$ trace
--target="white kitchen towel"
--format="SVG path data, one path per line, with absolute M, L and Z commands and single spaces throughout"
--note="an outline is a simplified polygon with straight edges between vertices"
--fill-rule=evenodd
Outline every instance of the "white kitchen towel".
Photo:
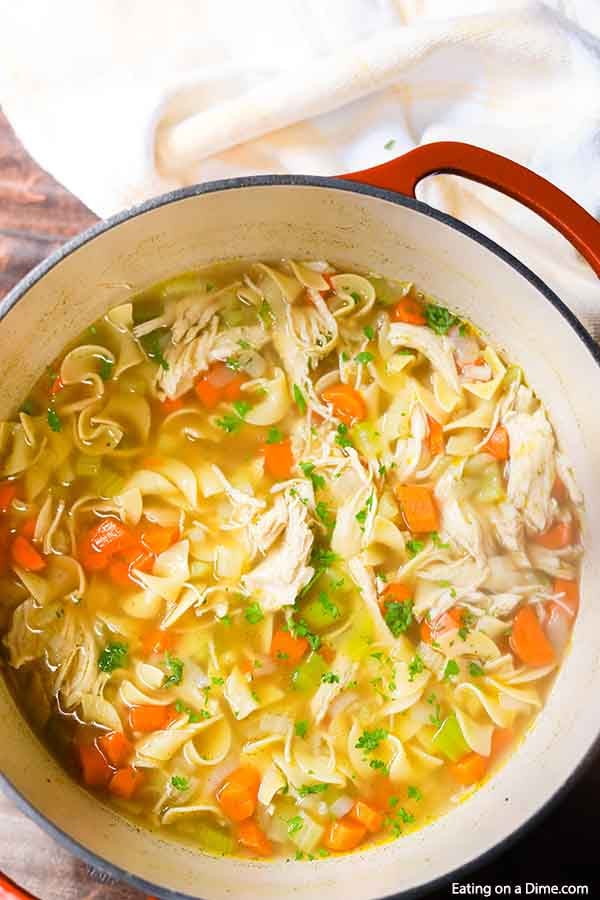
M 165 190 L 199 181 L 250 173 L 283 172 L 335 174 L 375 165 L 421 143 L 443 139 L 464 140 L 501 152 L 547 176 L 597 216 L 600 211 L 600 0 L 272 0 L 156 0 L 20 0 L 3 8 L 0 32 L 0 103 L 32 156 L 97 213 L 104 216 Z M 588 326 L 600 329 L 600 288 L 598 280 L 566 242 L 541 221 L 506 198 L 461 179 L 443 177 L 422 183 L 420 197 L 482 230 L 522 258 L 556 289 Z

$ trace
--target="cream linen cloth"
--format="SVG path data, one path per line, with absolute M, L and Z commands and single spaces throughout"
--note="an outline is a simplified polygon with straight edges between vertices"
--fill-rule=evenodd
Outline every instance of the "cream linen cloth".
M 544 174 L 596 215 L 600 210 L 600 0 L 548 0 L 541 2 L 486 0 L 99 0 L 21 0 L 4 6 L 0 22 L 0 102 L 22 141 L 38 162 L 102 217 L 167 189 L 209 179 L 268 172 L 335 174 L 375 165 L 422 143 L 444 139 L 463 140 L 498 151 Z M 597 279 L 567 243 L 536 217 L 504 197 L 458 178 L 434 178 L 421 185 L 419 197 L 471 224 L 513 251 L 551 284 L 590 328 L 600 335 L 600 287 Z

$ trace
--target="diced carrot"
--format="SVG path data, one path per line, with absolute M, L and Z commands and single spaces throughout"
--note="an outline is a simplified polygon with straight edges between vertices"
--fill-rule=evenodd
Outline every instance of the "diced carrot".
M 214 409 L 221 401 L 232 401 L 240 398 L 242 385 L 248 380 L 248 376 L 230 369 L 225 363 L 219 362 L 212 365 L 208 371 L 195 382 L 195 392 L 206 409 Z
M 246 819 L 239 824 L 237 832 L 238 841 L 243 846 L 261 856 L 267 857 L 272 855 L 272 845 L 264 832 L 254 820 L 250 819 Z
M 123 765 L 131 755 L 133 751 L 133 746 L 121 731 L 114 731 L 101 736 L 98 740 L 98 744 L 99 748 L 108 761 L 115 767 L 119 767 Z
M 332 645 L 328 643 L 321 642 L 319 649 L 317 651 L 324 661 L 328 664 L 332 663 L 336 656 L 336 652 Z
M 131 531 L 119 520 L 113 517 L 106 517 L 91 529 L 89 533 L 89 538 L 92 548 L 101 554 L 107 552 L 114 554 L 124 551 L 131 547 L 135 540 Z
M 569 494 L 567 489 L 564 483 L 560 477 L 556 475 L 553 486 L 552 491 L 552 496 L 556 499 L 558 503 L 565 503 L 569 498 Z
M 425 619 L 421 622 L 420 629 L 421 639 L 427 643 L 432 643 L 437 637 L 445 632 L 461 626 L 462 622 L 463 610 L 459 607 L 453 607 L 437 619 L 432 625 Z
M 128 565 L 130 569 L 134 568 L 143 571 L 151 571 L 153 567 L 155 559 L 155 554 L 140 540 L 135 543 L 129 548 L 121 553 L 120 556 Z
M 407 484 L 409 485 L 398 485 L 395 490 L 408 529 L 413 532 L 433 532 L 439 529 L 439 512 L 432 491 L 426 485 Z
M 487 452 L 499 460 L 502 461 L 509 459 L 509 439 L 507 430 L 503 426 L 498 425 L 482 448 L 483 451 Z
M 426 619 L 422 619 L 424 620 L 420 623 L 420 628 L 419 628 L 421 640 L 425 643 L 431 644 L 433 640 L 433 636 L 431 627 L 429 623 Z
M 7 526 L 1 527 L 0 525 L 0 575 L 4 575 L 8 572 L 9 564 L 9 531 Z
M 336 821 L 330 823 L 326 830 L 323 841 L 324 846 L 331 851 L 340 852 L 344 852 L 352 850 L 358 846 L 364 838 L 367 832 L 366 826 L 354 820 L 349 816 L 345 816 Z
M 22 535 L 18 535 L 14 540 L 11 546 L 11 554 L 14 564 L 28 571 L 36 572 L 44 569 L 47 564 L 43 556 L 38 552 L 30 541 Z
M 149 656 L 153 654 L 162 654 L 174 650 L 175 640 L 174 636 L 171 632 L 159 629 L 153 629 L 145 635 L 142 642 L 143 652 L 145 656 Z
M 79 759 L 82 770 L 83 780 L 86 785 L 92 787 L 102 787 L 106 785 L 111 777 L 113 771 L 105 757 L 98 747 L 94 744 L 79 744 L 78 749 Z
M 436 456 L 442 454 L 445 448 L 445 444 L 443 426 L 432 417 L 427 415 L 428 424 L 429 426 L 428 443 L 429 451 L 432 456 Z
M 165 415 L 168 415 L 173 412 L 178 411 L 184 406 L 184 402 L 182 398 L 174 398 L 172 399 L 167 397 L 162 401 L 160 405 L 162 410 Z
M 26 520 L 23 524 L 20 529 L 20 534 L 24 537 L 30 540 L 33 540 L 37 523 L 37 516 L 32 516 Z
M 54 396 L 60 392 L 63 389 L 64 385 L 59 374 L 54 380 L 50 389 L 50 396 Z
M 413 598 L 415 591 L 403 582 L 395 582 L 386 585 L 381 598 L 383 604 L 394 602 L 394 603 L 405 602 Z
M 125 562 L 121 560 L 112 560 L 108 567 L 108 574 L 112 582 L 119 587 L 130 588 L 136 585 L 137 583 L 131 574 L 130 566 Z
M 283 659 L 288 663 L 295 666 L 309 649 L 309 641 L 304 637 L 295 637 L 288 631 L 278 630 L 273 633 L 270 651 L 271 656 L 275 659 Z
M 291 444 L 291 440 L 288 438 L 276 443 L 265 443 L 261 449 L 264 456 L 265 468 L 269 475 L 278 480 L 284 480 L 291 477 L 291 471 L 294 464 L 294 459 Z
M 205 377 L 199 379 L 195 382 L 194 389 L 198 398 L 204 407 L 209 410 L 216 408 L 222 399 L 222 393 L 220 388 L 213 386 Z
M 554 662 L 555 656 L 554 649 L 546 637 L 533 607 L 529 605 L 521 608 L 517 613 L 513 621 L 509 642 L 512 650 L 524 663 L 533 667 L 544 666 Z
M 513 742 L 514 736 L 511 728 L 495 728 L 492 734 L 492 740 L 491 757 L 493 758 L 503 754 Z
M 400 300 L 394 308 L 391 315 L 392 320 L 396 322 L 402 322 L 417 325 L 424 325 L 426 321 L 422 306 L 419 302 L 409 295 L 407 295 Z
M 143 544 L 156 554 L 160 554 L 177 542 L 179 535 L 179 530 L 178 526 L 162 526 L 155 524 L 151 524 L 144 526 L 141 535 L 141 539 Z
M 534 542 L 548 549 L 553 550 L 561 549 L 570 545 L 573 541 L 573 529 L 572 520 L 561 521 L 552 526 L 546 531 L 533 537 Z
M 322 397 L 324 401 L 332 406 L 334 414 L 346 425 L 351 425 L 356 422 L 364 420 L 367 415 L 367 411 L 365 402 L 361 394 L 349 385 L 341 383 L 337 383 L 325 389 L 322 393 Z
M 383 824 L 383 816 L 381 812 L 371 807 L 364 802 L 359 800 L 355 804 L 349 814 L 350 817 L 365 827 L 368 832 L 373 833 L 380 831 Z
M 17 486 L 15 482 L 5 481 L 0 484 L 0 513 L 6 513 L 14 500 L 17 496 Z
M 577 614 L 579 606 L 579 587 L 577 582 L 569 580 L 556 578 L 554 582 L 553 589 L 554 593 L 561 593 L 564 595 L 561 599 L 562 607 L 567 606 L 572 613 L 573 617 Z
M 229 774 L 216 793 L 216 798 L 226 816 L 234 822 L 239 822 L 251 818 L 256 809 L 258 789 L 260 784 L 261 776 L 257 769 L 251 766 L 243 766 Z
M 243 674 L 248 674 L 252 672 L 253 666 L 252 662 L 246 656 L 239 661 L 238 666 L 240 670 Z
M 481 781 L 487 771 L 488 765 L 488 761 L 487 757 L 471 752 L 455 763 L 449 765 L 448 770 L 454 779 L 460 784 L 464 786 L 469 786 Z
M 173 706 L 142 705 L 132 707 L 129 712 L 129 724 L 132 731 L 136 732 L 147 733 L 165 729 L 169 724 L 177 715 Z
M 127 800 L 131 799 L 143 781 L 143 776 L 142 772 L 132 767 L 127 767 L 116 770 L 109 783 L 109 792 L 114 795 Z

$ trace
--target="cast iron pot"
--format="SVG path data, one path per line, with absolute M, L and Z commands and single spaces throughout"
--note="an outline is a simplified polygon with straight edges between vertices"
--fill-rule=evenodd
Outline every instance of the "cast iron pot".
M 327 258 L 336 264 L 411 279 L 479 324 L 521 366 L 548 409 L 587 500 L 582 601 L 571 650 L 535 727 L 501 771 L 469 800 L 423 830 L 375 850 L 314 862 L 256 862 L 208 856 L 166 841 L 127 822 L 68 777 L 31 730 L 0 679 L 0 764 L 6 793 L 41 826 L 88 863 L 161 898 L 330 900 L 417 896 L 446 878 L 464 876 L 465 869 L 516 837 L 569 785 L 591 752 L 600 731 L 600 605 L 596 601 L 600 572 L 600 367 L 600 354 L 592 339 L 555 294 L 521 262 L 474 229 L 414 199 L 415 185 L 429 173 L 457 173 L 494 187 L 528 205 L 561 231 L 600 275 L 600 225 L 578 205 L 545 180 L 507 159 L 462 143 L 438 143 L 420 147 L 387 164 L 342 179 L 296 176 L 262 176 L 207 183 L 164 195 L 94 226 L 38 266 L 11 292 L 0 307 L 0 420 L 12 414 L 39 374 L 82 328 L 132 293 L 169 276 L 227 257 Z M 16 896 L 7 882 L 4 896 Z

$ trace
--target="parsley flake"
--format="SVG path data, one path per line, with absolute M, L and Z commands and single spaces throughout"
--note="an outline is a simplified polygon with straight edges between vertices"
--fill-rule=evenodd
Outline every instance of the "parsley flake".
M 125 667 L 127 663 L 128 651 L 128 647 L 125 643 L 115 642 L 107 645 L 102 651 L 98 659 L 98 667 L 102 672 L 111 673 L 117 669 Z

